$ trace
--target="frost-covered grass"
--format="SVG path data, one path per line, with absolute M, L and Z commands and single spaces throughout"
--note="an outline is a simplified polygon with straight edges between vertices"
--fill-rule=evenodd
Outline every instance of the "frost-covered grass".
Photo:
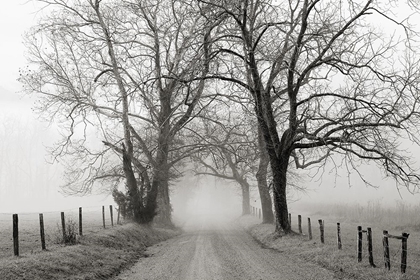
M 325 218 L 318 214 L 311 217 L 313 238 L 312 240 L 308 240 L 307 217 L 302 216 L 302 223 L 303 235 L 296 234 L 289 236 L 284 236 L 280 237 L 273 234 L 274 230 L 274 225 L 269 225 L 259 224 L 261 222 L 254 217 L 243 217 L 240 221 L 249 231 L 255 239 L 267 246 L 275 249 L 282 253 L 316 263 L 323 267 L 335 272 L 338 279 L 379 279 L 383 280 L 392 279 L 419 279 L 420 275 L 420 232 L 417 227 L 409 225 L 404 227 L 399 222 L 384 228 L 380 225 L 373 225 L 368 222 L 363 222 L 359 223 L 348 221 L 337 220 L 331 216 Z M 408 249 L 407 270 L 405 275 L 400 274 L 401 246 L 401 240 L 389 239 L 390 245 L 391 271 L 385 270 L 383 259 L 382 232 L 385 228 L 390 234 L 399 235 L 403 232 L 411 233 L 408 239 Z M 365 229 L 371 226 L 373 235 L 373 255 L 376 268 L 370 267 L 368 259 L 366 235 L 363 235 L 363 259 L 361 263 L 357 263 L 357 226 L 360 225 Z M 321 244 L 318 219 L 323 219 L 325 224 L 325 244 Z M 342 250 L 338 250 L 337 245 L 337 222 L 341 222 Z M 292 225 L 293 230 L 298 231 L 297 214 L 293 220 Z
M 41 244 L 39 218 L 39 213 L 21 213 L 18 215 L 19 221 L 19 250 L 20 256 L 25 256 L 38 253 L 42 251 Z M 61 216 L 60 212 L 48 212 L 43 214 L 46 245 L 47 250 L 53 250 L 59 247 L 62 236 L 61 223 Z M 0 259 L 13 256 L 13 230 L 12 213 L 4 214 L 0 213 Z M 87 236 L 98 232 L 103 231 L 102 212 L 97 210 L 94 211 L 84 210 L 83 215 L 83 234 Z M 65 216 L 67 227 L 70 223 L 74 223 L 76 232 L 78 233 L 78 209 L 72 209 L 72 211 L 66 211 Z M 111 226 L 108 213 L 106 213 L 106 228 Z M 116 220 L 114 216 L 114 224 Z
M 413 228 L 420 231 L 420 204 L 408 204 L 402 201 L 397 200 L 394 204 L 390 205 L 384 203 L 379 200 L 372 200 L 365 203 L 358 203 L 338 204 L 334 203 L 326 204 L 314 203 L 305 205 L 304 212 L 309 212 L 311 217 L 315 218 L 320 217 L 324 219 L 335 219 L 342 222 L 365 223 L 363 224 L 375 225 L 389 229 L 396 228 L 405 228 L 403 227 Z M 301 214 L 299 208 L 290 210 L 295 218 L 299 214 Z
M 81 237 L 77 245 L 67 246 L 55 246 L 45 251 L 38 251 L 27 254 L 24 254 L 20 257 L 3 257 L 0 261 L 0 271 L 1 279 L 43 279 L 106 279 L 118 274 L 121 270 L 133 264 L 141 255 L 146 247 L 174 236 L 180 232 L 174 230 L 158 229 L 132 224 L 128 224 L 106 229 Z

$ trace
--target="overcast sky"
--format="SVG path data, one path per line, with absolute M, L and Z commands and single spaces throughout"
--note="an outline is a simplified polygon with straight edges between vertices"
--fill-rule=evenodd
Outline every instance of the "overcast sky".
M 37 9 L 31 1 L 23 0 L 2 0 L 0 11 L 0 59 L 1 63 L 0 72 L 0 138 L 0 171 L 3 176 L 0 180 L 0 213 L 37 211 L 63 210 L 81 206 L 107 205 L 113 202 L 111 197 L 95 196 L 84 198 L 64 198 L 59 189 L 62 180 L 60 167 L 50 165 L 45 161 L 48 159 L 45 147 L 51 144 L 57 135 L 56 129 L 37 120 L 37 116 L 33 114 L 31 108 L 34 101 L 20 93 L 21 89 L 20 85 L 17 81 L 19 68 L 23 67 L 27 64 L 24 55 L 25 49 L 22 43 L 24 32 L 30 28 L 35 22 Z
M 0 59 L 1 63 L 0 72 L 0 120 L 16 118 L 20 126 L 36 127 L 42 136 L 36 138 L 36 148 L 42 150 L 46 143 L 46 138 L 57 133 L 36 120 L 31 111 L 31 100 L 18 94 L 21 85 L 16 81 L 19 68 L 25 66 L 24 49 L 22 37 L 24 33 L 35 21 L 37 8 L 30 2 L 25 5 L 26 0 L 2 0 L 0 11 Z M 311 189 L 308 193 L 301 196 L 303 201 L 329 201 L 333 199 L 339 202 L 347 202 L 356 201 L 364 202 L 370 200 L 379 200 L 390 201 L 399 200 L 401 195 L 405 201 L 415 203 L 420 200 L 418 196 L 409 195 L 407 191 L 403 190 L 399 193 L 391 181 L 382 181 L 382 176 L 376 168 L 372 167 L 367 169 L 375 179 L 381 182 L 381 188 L 377 189 L 367 188 L 356 181 L 350 189 L 344 174 L 335 182 L 333 177 L 327 172 L 322 182 L 302 182 Z M 43 190 L 47 188 L 49 195 L 43 202 L 40 196 L 38 203 L 30 202 L 30 196 L 37 191 L 22 191 L 29 194 L 28 203 L 14 203 L 19 194 L 7 192 L 12 197 L 5 197 L 4 188 L 10 189 L 10 186 L 0 186 L 0 191 L 4 190 L 0 197 L 0 212 L 18 211 L 21 204 L 32 206 L 23 210 L 35 210 L 49 202 L 57 207 L 64 205 L 58 194 L 57 183 L 60 177 L 54 170 L 50 170 L 55 182 L 50 186 L 31 186 Z M 40 165 L 45 164 L 45 153 L 37 153 L 37 158 L 33 160 Z M 74 200 L 65 207 L 74 206 L 87 202 L 79 200 Z M 96 200 L 88 202 L 92 204 L 102 203 L 101 199 L 95 198 Z M 51 199 L 58 203 L 53 203 Z M 107 202 L 112 201 L 108 198 Z
M 23 56 L 24 52 L 24 47 L 22 43 L 22 33 L 31 26 L 34 20 L 35 14 L 35 9 L 32 3 L 24 4 L 27 1 L 17 0 L 3 0 L 1 4 L 0 15 L 0 35 L 1 33 L 0 52 L 2 65 L 0 68 L 0 86 L 13 91 L 19 90 L 19 85 L 16 81 L 19 68 L 26 64 Z

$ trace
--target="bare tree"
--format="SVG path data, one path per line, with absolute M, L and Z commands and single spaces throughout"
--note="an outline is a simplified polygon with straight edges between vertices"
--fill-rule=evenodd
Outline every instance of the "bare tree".
M 273 223 L 273 215 L 271 197 L 267 180 L 269 176 L 267 172 L 268 160 L 264 146 L 260 147 L 260 142 L 256 133 L 258 126 L 253 116 L 248 107 L 250 101 L 241 93 L 235 96 L 223 94 L 228 90 L 224 88 L 217 93 L 216 99 L 204 114 L 198 118 L 194 120 L 197 128 L 192 134 L 194 139 L 193 142 L 199 143 L 203 148 L 193 156 L 193 160 L 197 163 L 195 173 L 198 175 L 209 175 L 235 182 L 240 185 L 242 198 L 242 215 L 250 214 L 250 191 L 253 185 L 257 185 L 263 211 L 263 223 Z
M 250 214 L 250 191 L 253 174 L 253 167 L 258 157 L 256 150 L 255 141 L 253 141 L 253 135 L 249 133 L 250 127 L 243 122 L 243 116 L 239 120 L 237 112 L 225 110 L 221 109 L 221 104 L 214 103 L 213 106 L 217 107 L 217 116 L 208 117 L 208 113 L 205 118 L 201 118 L 200 129 L 197 134 L 198 139 L 195 141 L 200 143 L 203 147 L 193 158 L 194 162 L 198 163 L 195 171 L 197 175 L 208 175 L 238 183 L 241 189 L 242 201 L 242 215 Z M 223 122 L 221 115 L 227 115 Z
M 256 174 L 257 184 L 259 192 L 261 202 L 262 214 L 263 223 L 273 223 L 274 221 L 272 197 L 270 193 L 268 182 L 269 172 L 268 174 L 269 159 L 267 151 L 261 130 L 257 124 L 258 147 L 259 159 L 258 169 L 255 174 Z
M 419 177 L 396 140 L 402 135 L 406 135 L 417 144 L 419 107 L 419 65 L 414 32 L 407 19 L 398 19 L 392 12 L 392 7 L 397 1 L 376 2 L 372 1 L 331 1 L 309 0 L 282 2 L 275 6 L 269 1 L 199 1 L 209 19 L 216 17 L 225 19 L 220 26 L 212 57 L 219 61 L 218 69 L 209 77 L 230 82 L 239 88 L 246 89 L 252 96 L 256 114 L 268 154 L 273 176 L 273 187 L 277 224 L 276 231 L 290 232 L 286 192 L 287 182 L 287 171 L 292 161 L 299 169 L 323 163 L 334 154 L 340 154 L 357 171 L 356 162 L 374 161 L 399 182 L 407 186 L 418 183 Z M 380 30 L 374 23 L 380 19 L 396 29 L 395 33 L 389 34 Z
M 195 76 L 206 76 L 209 66 L 210 31 L 215 27 L 202 19 L 199 12 L 191 1 L 108 1 L 92 0 L 86 1 L 38 0 L 45 5 L 48 11 L 26 36 L 30 68 L 22 71 L 21 80 L 27 92 L 39 94 L 39 110 L 48 118 L 64 123 L 63 139 L 52 152 L 55 157 L 70 158 L 69 183 L 73 191 L 84 193 L 89 192 L 95 182 L 114 182 L 114 187 L 124 178 L 133 209 L 135 221 L 149 223 L 157 213 L 163 223 L 170 224 L 169 181 L 172 167 L 188 155 L 188 147 L 184 149 L 182 141 L 177 140 L 177 135 L 200 110 L 195 109 L 206 105 L 199 102 L 204 89 L 205 80 L 185 82 Z M 104 146 L 91 145 L 91 131 L 99 134 Z M 83 185 L 75 185 L 82 180 Z

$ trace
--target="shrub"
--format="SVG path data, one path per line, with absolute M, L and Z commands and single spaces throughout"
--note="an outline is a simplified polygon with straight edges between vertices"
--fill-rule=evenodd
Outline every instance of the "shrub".
M 66 219 L 65 228 L 65 234 L 63 234 L 61 224 L 57 224 L 57 230 L 55 240 L 57 244 L 72 245 L 74 245 L 78 243 L 78 236 L 77 232 L 78 232 L 77 224 L 72 218 L 68 218 Z

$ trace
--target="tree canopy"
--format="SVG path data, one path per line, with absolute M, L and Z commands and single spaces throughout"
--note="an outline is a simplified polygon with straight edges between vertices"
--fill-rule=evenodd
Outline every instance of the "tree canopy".
M 128 1 L 98 0 L 79 1 L 38 0 L 52 9 L 26 36 L 29 61 L 35 67 L 25 71 L 21 79 L 28 93 L 41 93 L 40 107 L 49 117 L 63 121 L 66 125 L 64 139 L 54 151 L 58 155 L 70 155 L 85 161 L 82 167 L 73 168 L 84 178 L 124 178 L 138 213 L 149 213 L 138 220 L 150 221 L 156 214 L 158 200 L 166 220 L 170 220 L 169 185 L 171 168 L 202 147 L 189 142 L 181 131 L 189 126 L 192 118 L 206 111 L 213 100 L 244 102 L 252 111 L 258 126 L 253 141 L 261 140 L 258 147 L 264 147 L 271 167 L 273 194 L 278 231 L 290 232 L 287 203 L 287 174 L 290 163 L 299 168 L 322 165 L 333 156 L 341 156 L 357 170 L 356 162 L 373 162 L 404 186 L 417 185 L 420 177 L 398 141 L 403 135 L 418 145 L 419 97 L 420 74 L 418 34 L 410 19 L 418 13 L 415 1 L 404 2 L 405 10 L 398 10 L 399 1 L 350 0 L 346 1 L 296 0 L 276 2 L 267 0 Z M 96 127 L 104 146 L 99 149 L 89 147 L 86 136 L 76 141 L 73 136 L 87 131 L 89 126 Z M 396 11 L 409 11 L 409 17 Z M 261 162 L 265 155 L 259 154 Z
M 188 155 L 190 148 L 184 147 L 176 135 L 206 104 L 200 98 L 204 90 L 205 80 L 185 82 L 198 75 L 205 76 L 209 66 L 209 33 L 214 27 L 208 24 L 190 1 L 150 1 L 145 3 L 137 1 L 82 1 L 40 0 L 48 11 L 26 35 L 25 39 L 28 50 L 28 59 L 31 67 L 22 71 L 21 80 L 27 92 L 39 94 L 39 111 L 47 117 L 63 124 L 63 139 L 53 151 L 54 156 L 70 159 L 68 167 L 68 186 L 75 192 L 89 192 L 95 182 L 119 182 L 121 178 L 125 180 L 136 218 L 140 221 L 151 221 L 157 212 L 157 200 L 160 200 L 160 213 L 167 223 L 170 219 L 170 210 L 168 184 L 171 168 Z M 88 136 L 93 130 L 104 144 L 89 145 Z
M 305 0 L 281 2 L 275 5 L 268 1 L 199 1 L 203 6 L 224 19 L 219 30 L 220 34 L 214 48 L 214 56 L 229 63 L 222 64 L 213 74 L 213 78 L 233 83 L 237 87 L 247 90 L 252 98 L 256 116 L 263 134 L 273 174 L 274 197 L 279 231 L 290 232 L 286 193 L 288 165 L 292 162 L 299 168 L 322 163 L 333 154 L 341 154 L 351 163 L 357 160 L 378 162 L 387 173 L 403 184 L 417 184 L 419 177 L 396 140 L 404 132 L 418 144 L 418 104 L 419 68 L 417 36 L 408 19 L 398 19 L 389 6 L 398 3 L 394 1 L 379 2 L 369 1 L 335 1 Z M 380 18 L 395 28 L 395 32 L 390 33 L 380 29 L 374 22 Z

